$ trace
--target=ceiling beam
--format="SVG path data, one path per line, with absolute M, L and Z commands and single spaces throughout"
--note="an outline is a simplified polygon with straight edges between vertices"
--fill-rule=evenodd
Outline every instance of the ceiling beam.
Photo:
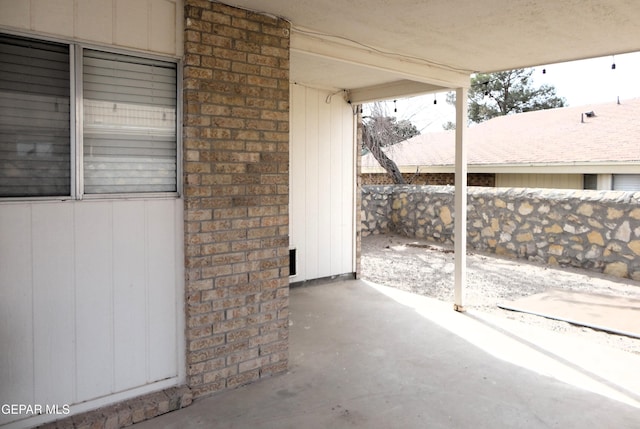
M 407 97 L 430 93 L 446 91 L 449 88 L 444 88 L 440 86 L 407 80 L 399 80 L 399 81 L 370 86 L 369 87 L 353 89 L 348 91 L 348 101 L 353 104 L 360 104 L 388 99 Z
M 339 38 L 319 34 L 299 28 L 291 28 L 290 50 L 298 52 L 321 57 L 341 62 L 370 68 L 392 73 L 400 79 L 424 83 L 440 87 L 444 90 L 470 86 L 470 77 L 471 71 L 458 70 L 417 58 L 407 57 L 381 51 Z

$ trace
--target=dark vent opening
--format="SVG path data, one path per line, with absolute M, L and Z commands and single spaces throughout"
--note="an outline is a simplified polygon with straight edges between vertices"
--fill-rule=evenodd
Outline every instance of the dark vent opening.
M 296 260 L 296 249 L 290 249 L 289 252 L 289 275 L 292 276 L 296 275 L 296 265 L 297 267 Z

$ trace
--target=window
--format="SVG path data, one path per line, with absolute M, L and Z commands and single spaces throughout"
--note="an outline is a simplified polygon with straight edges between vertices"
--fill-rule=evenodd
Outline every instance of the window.
M 640 174 L 614 174 L 613 177 L 613 183 L 612 190 L 631 191 L 640 191 Z
M 82 47 L 0 35 L 0 197 L 41 197 L 101 195 L 178 192 L 177 100 L 177 64 L 171 62 L 95 50 Z M 74 63 L 79 64 L 76 70 L 69 66 Z
M 0 36 L 0 196 L 6 197 L 35 196 L 57 196 L 70 195 L 71 190 L 70 163 L 70 83 L 69 46 Z
M 588 190 L 596 190 L 598 189 L 597 182 L 597 177 L 599 177 L 595 174 L 584 174 L 583 177 L 583 189 Z

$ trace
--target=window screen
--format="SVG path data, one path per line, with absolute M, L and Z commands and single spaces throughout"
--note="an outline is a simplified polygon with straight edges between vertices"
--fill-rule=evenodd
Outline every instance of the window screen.
M 70 163 L 70 83 L 69 46 L 0 35 L 0 197 L 66 196 L 71 194 Z
M 164 192 L 177 190 L 176 140 L 176 65 L 171 63 L 85 49 L 83 59 L 83 146 L 84 194 L 98 194 L 144 192 Z

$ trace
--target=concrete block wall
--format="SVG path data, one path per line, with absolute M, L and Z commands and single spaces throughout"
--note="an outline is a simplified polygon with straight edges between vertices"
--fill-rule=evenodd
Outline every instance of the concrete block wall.
M 288 280 L 289 80 L 289 22 L 204 0 L 185 0 L 184 130 L 183 135 L 184 161 L 187 383 L 195 398 L 228 388 L 233 388 L 286 370 L 288 358 Z
M 640 280 L 640 192 L 562 190 L 515 188 L 490 188 L 472 187 L 468 189 L 467 236 L 468 248 L 555 265 L 573 266 L 625 278 Z M 363 235 L 393 232 L 409 237 L 423 238 L 440 243 L 454 243 L 454 188 L 449 186 L 363 186 L 361 222 Z

